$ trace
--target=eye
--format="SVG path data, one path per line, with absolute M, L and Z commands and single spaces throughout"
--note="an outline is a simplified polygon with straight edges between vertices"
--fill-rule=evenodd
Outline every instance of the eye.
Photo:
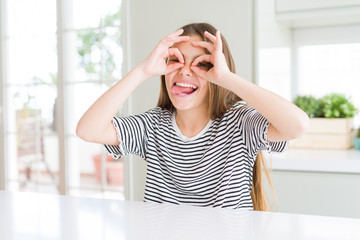
M 213 65 L 211 63 L 207 62 L 199 62 L 197 65 L 197 67 L 209 70 L 209 69 L 213 67 Z
M 206 67 L 208 66 L 204 63 L 201 62 L 196 65 L 201 68 Z
M 169 62 L 178 62 L 180 61 L 176 58 L 172 58 L 174 59 L 169 59 Z
M 167 64 L 172 64 L 177 63 L 180 61 L 176 58 L 171 58 L 167 60 Z

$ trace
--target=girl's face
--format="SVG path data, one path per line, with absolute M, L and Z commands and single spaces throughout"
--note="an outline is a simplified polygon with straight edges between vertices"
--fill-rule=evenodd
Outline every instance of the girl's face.
M 199 35 L 192 35 L 188 41 L 175 44 L 173 47 L 178 48 L 183 56 L 184 60 L 184 66 L 172 72 L 165 75 L 165 79 L 167 91 L 171 101 L 177 110 L 188 110 L 198 108 L 208 108 L 209 103 L 208 102 L 209 92 L 208 81 L 198 78 L 196 74 L 192 71 L 190 67 L 193 62 L 197 57 L 206 53 L 205 49 L 200 47 L 196 47 L 192 45 L 192 41 L 204 41 Z M 170 56 L 168 64 L 172 64 L 179 61 L 176 56 Z M 198 66 L 207 71 L 207 64 L 199 63 Z

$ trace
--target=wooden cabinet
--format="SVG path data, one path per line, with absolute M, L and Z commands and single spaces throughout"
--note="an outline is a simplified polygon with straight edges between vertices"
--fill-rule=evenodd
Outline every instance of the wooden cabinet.
M 278 201 L 278 208 L 279 212 L 295 213 L 344 217 L 360 218 L 360 193 L 359 189 L 360 183 L 360 151 L 352 149 L 350 150 L 313 150 L 289 149 L 285 154 L 281 155 L 275 154 L 266 158 L 269 161 L 266 166 L 271 166 L 273 174 L 273 182 Z M 272 195 L 271 189 L 265 184 L 269 197 L 273 196 Z

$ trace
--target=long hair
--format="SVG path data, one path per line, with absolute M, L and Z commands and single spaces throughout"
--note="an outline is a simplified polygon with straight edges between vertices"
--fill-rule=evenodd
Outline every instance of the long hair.
M 214 120 L 219 117 L 220 117 L 236 103 L 242 100 L 241 98 L 234 93 L 224 88 L 212 83 L 208 82 L 209 86 L 209 106 L 208 114 L 210 119 Z M 253 179 L 252 183 L 251 196 L 253 203 L 254 210 L 264 211 L 268 211 L 269 209 L 262 181 L 262 169 L 264 170 L 267 178 L 272 189 L 273 189 L 271 179 L 265 164 L 263 155 L 260 151 L 257 155 L 253 169 Z M 197 35 L 201 37 L 205 41 L 210 41 L 204 36 L 204 32 L 207 31 L 215 36 L 217 29 L 208 23 L 193 23 L 181 27 L 184 31 L 182 35 L 186 36 Z M 170 99 L 166 87 L 165 80 L 165 76 L 161 75 L 161 84 L 159 97 L 157 106 L 172 111 L 176 110 Z M 234 61 L 230 51 L 230 49 L 225 38 L 221 35 L 223 53 L 224 53 L 227 64 L 231 72 L 235 73 L 236 71 Z

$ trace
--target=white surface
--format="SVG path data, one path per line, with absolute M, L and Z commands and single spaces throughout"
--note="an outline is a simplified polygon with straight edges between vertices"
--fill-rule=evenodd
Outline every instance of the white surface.
M 300 149 L 289 149 L 285 154 L 281 155 L 275 155 L 271 156 L 272 162 L 272 169 L 275 170 L 303 171 L 326 172 L 343 173 L 360 173 L 360 151 L 352 149 L 350 150 L 322 150 Z
M 360 219 L 341 218 L 248 211 L 225 209 L 205 208 L 164 204 L 109 200 L 79 198 L 29 193 L 21 193 L 0 191 L 0 233 L 1 239 L 11 240 L 74 239 L 100 239 L 104 240 L 111 239 L 144 239 L 148 240 L 175 239 L 244 239 L 248 240 L 269 239 L 314 239 L 318 240 L 325 239 L 360 239 Z

